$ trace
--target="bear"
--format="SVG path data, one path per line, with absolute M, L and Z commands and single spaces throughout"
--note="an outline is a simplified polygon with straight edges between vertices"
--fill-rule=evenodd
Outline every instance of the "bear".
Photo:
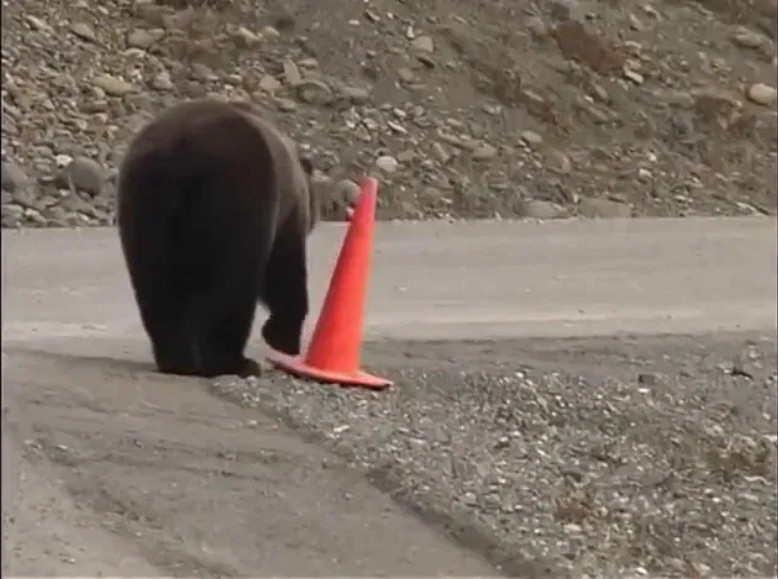
M 261 332 L 265 343 L 274 350 L 293 356 L 300 354 L 303 325 L 309 311 L 306 241 L 319 219 L 318 204 L 311 182 L 313 168 L 310 160 L 299 155 L 296 144 L 248 103 L 203 99 L 179 102 L 150 121 L 132 139 L 118 170 L 116 219 L 122 252 L 144 329 L 150 339 L 157 370 L 162 373 L 206 377 L 225 375 L 260 375 L 259 363 L 244 354 L 259 302 L 270 312 Z

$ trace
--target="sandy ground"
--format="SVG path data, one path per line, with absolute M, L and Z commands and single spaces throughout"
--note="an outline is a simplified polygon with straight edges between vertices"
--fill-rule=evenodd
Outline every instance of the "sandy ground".
M 391 392 L 372 394 L 306 385 L 272 373 L 258 381 L 220 380 L 213 384 L 154 375 L 112 230 L 3 232 L 3 445 L 4 572 L 11 575 L 440 575 L 562 576 L 595 570 L 660 572 L 664 574 L 774 574 L 775 513 L 775 220 L 689 220 L 534 224 L 382 224 L 377 233 L 364 364 L 398 380 Z M 312 242 L 314 300 L 321 299 L 343 229 L 324 226 Z M 679 510 L 673 514 L 654 508 L 669 503 Z M 646 463 L 660 479 L 647 483 Z

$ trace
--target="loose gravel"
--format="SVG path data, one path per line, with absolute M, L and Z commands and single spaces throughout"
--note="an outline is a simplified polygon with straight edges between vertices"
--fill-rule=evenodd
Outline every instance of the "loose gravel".
M 482 552 L 509 575 L 530 577 L 655 575 L 679 577 L 776 575 L 776 351 L 774 339 L 734 341 L 655 339 L 650 349 L 635 341 L 603 351 L 602 344 L 571 348 L 558 343 L 558 371 L 548 363 L 549 343 L 539 347 L 522 342 L 447 344 L 445 350 L 460 361 L 433 358 L 443 344 L 372 345 L 366 354 L 372 370 L 392 377 L 398 384 L 387 391 L 373 392 L 306 383 L 271 370 L 261 379 L 222 378 L 212 386 L 216 394 L 276 416 L 349 459 L 378 486 L 462 542 Z M 597 371 L 585 370 L 587 359 Z

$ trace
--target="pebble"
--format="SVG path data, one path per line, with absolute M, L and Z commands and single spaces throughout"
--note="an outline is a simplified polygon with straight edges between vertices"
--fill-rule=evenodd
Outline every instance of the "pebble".
M 774 87 L 761 83 L 757 83 L 750 86 L 747 91 L 747 97 L 753 102 L 765 106 L 771 106 L 775 104 L 778 93 Z
M 402 67 L 397 70 L 398 75 L 402 82 L 411 83 L 415 80 L 415 76 L 413 71 L 408 68 Z
M 154 77 L 151 84 L 154 89 L 162 91 L 169 91 L 174 89 L 174 85 L 172 81 L 168 72 L 164 71 Z
M 128 48 L 136 48 L 144 50 L 149 48 L 156 42 L 160 40 L 164 35 L 164 30 L 158 29 L 152 32 L 142 29 L 135 29 L 128 32 L 126 36 L 126 44 Z
M 572 164 L 568 156 L 562 152 L 554 149 L 551 149 L 545 153 L 546 157 L 546 163 L 549 168 L 562 174 L 568 174 L 572 169 Z
M 539 134 L 530 130 L 526 130 L 521 133 L 520 137 L 523 142 L 527 145 L 534 147 L 539 145 L 543 143 L 543 137 Z
M 643 76 L 639 73 L 635 71 L 625 67 L 623 70 L 624 77 L 636 84 L 639 85 L 643 84 L 644 80 L 645 80 Z
M 422 52 L 430 53 L 434 52 L 434 44 L 432 38 L 429 36 L 419 36 L 412 41 L 411 45 L 414 50 Z
M 536 16 L 533 16 L 528 18 L 525 24 L 528 31 L 537 39 L 544 38 L 548 36 L 548 28 L 545 23 L 541 18 Z
M 388 155 L 383 155 L 376 158 L 375 165 L 377 168 L 385 173 L 390 174 L 395 173 L 399 167 L 399 162 L 395 157 Z
M 282 83 L 273 76 L 268 74 L 262 77 L 259 82 L 259 86 L 260 90 L 271 94 L 282 88 Z
M 34 30 L 41 31 L 49 33 L 54 33 L 54 29 L 47 23 L 42 19 L 36 17 L 32 15 L 26 15 L 25 19 L 28 23 Z
M 334 189 L 334 193 L 337 199 L 347 207 L 352 207 L 356 202 L 361 192 L 360 184 L 348 179 L 343 179 L 337 183 Z
M 758 49 L 768 40 L 761 34 L 744 28 L 742 28 L 737 31 L 732 40 L 738 46 L 743 48 Z
M 135 91 L 135 89 L 133 85 L 119 78 L 107 74 L 103 74 L 96 77 L 92 80 L 93 84 L 103 90 L 107 95 L 111 96 L 120 97 Z
M 199 62 L 194 62 L 191 66 L 190 70 L 193 77 L 198 80 L 206 82 L 211 82 L 218 81 L 219 77 L 210 67 L 203 63 Z
M 76 22 L 71 25 L 71 32 L 76 36 L 82 39 L 93 43 L 97 43 L 97 37 L 94 31 L 91 26 L 86 23 L 82 22 Z
M 276 98 L 276 104 L 279 110 L 288 113 L 296 111 L 298 107 L 296 102 L 294 100 L 286 98 Z
M 341 93 L 344 98 L 354 104 L 366 104 L 370 98 L 370 93 L 368 89 L 352 86 L 341 87 Z
M 269 25 L 262 28 L 261 32 L 261 36 L 269 38 L 277 38 L 281 36 L 281 33 L 274 27 Z
M 553 19 L 559 21 L 564 21 L 569 20 L 578 21 L 583 20 L 584 15 L 582 8 L 577 0 L 552 0 L 550 3 L 550 14 Z
M 233 37 L 237 45 L 244 48 L 249 48 L 254 46 L 261 41 L 262 37 L 243 26 L 240 26 L 236 31 Z
M 498 151 L 496 147 L 487 143 L 480 145 L 473 150 L 471 156 L 473 160 L 482 161 L 491 159 L 497 155 Z
M 105 171 L 99 163 L 91 158 L 79 156 L 73 159 L 60 173 L 55 181 L 56 186 L 63 188 L 69 188 L 71 182 L 77 190 L 85 192 L 94 197 L 101 193 L 105 184 L 106 176 Z
M 630 28 L 635 31 L 640 31 L 643 29 L 643 25 L 641 21 L 633 14 L 629 14 L 628 20 Z
M 581 197 L 578 208 L 581 216 L 589 218 L 624 218 L 631 217 L 631 207 L 627 204 L 603 198 L 597 198 Z
M 523 202 L 520 207 L 521 216 L 526 218 L 541 219 L 555 219 L 567 217 L 569 212 L 563 207 L 550 201 L 531 199 Z
M 308 104 L 319 105 L 325 105 L 331 103 L 333 99 L 333 95 L 331 89 L 325 82 L 317 79 L 304 79 L 297 87 L 297 95 L 300 101 Z
M 290 59 L 288 58 L 283 61 L 283 72 L 286 83 L 293 87 L 300 85 L 303 79 L 300 71 L 296 64 Z
M 29 178 L 23 169 L 18 165 L 12 162 L 4 161 L 2 163 L 2 190 L 8 192 L 12 193 L 24 186 L 29 182 Z
M 20 227 L 24 217 L 24 210 L 21 206 L 14 204 L 3 204 L 2 209 L 2 228 L 15 228 Z

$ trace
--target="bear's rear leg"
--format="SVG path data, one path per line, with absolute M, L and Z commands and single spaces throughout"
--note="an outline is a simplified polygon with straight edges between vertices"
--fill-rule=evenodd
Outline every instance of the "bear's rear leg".
M 143 322 L 151 341 L 153 354 L 158 371 L 162 373 L 185 375 L 198 375 L 200 365 L 197 357 L 196 344 L 185 323 L 183 304 L 181 300 L 155 293 L 151 296 L 145 295 L 139 298 L 139 308 Z
M 252 327 L 256 309 L 256 285 L 244 278 L 229 278 L 220 282 L 208 292 L 197 297 L 190 302 L 190 316 L 195 327 L 196 345 L 200 366 L 200 376 L 213 377 L 222 375 L 257 376 L 261 373 L 260 365 L 254 360 L 243 355 Z M 251 272 L 243 272 L 241 276 L 250 276 Z M 236 291 L 236 285 L 245 285 Z

